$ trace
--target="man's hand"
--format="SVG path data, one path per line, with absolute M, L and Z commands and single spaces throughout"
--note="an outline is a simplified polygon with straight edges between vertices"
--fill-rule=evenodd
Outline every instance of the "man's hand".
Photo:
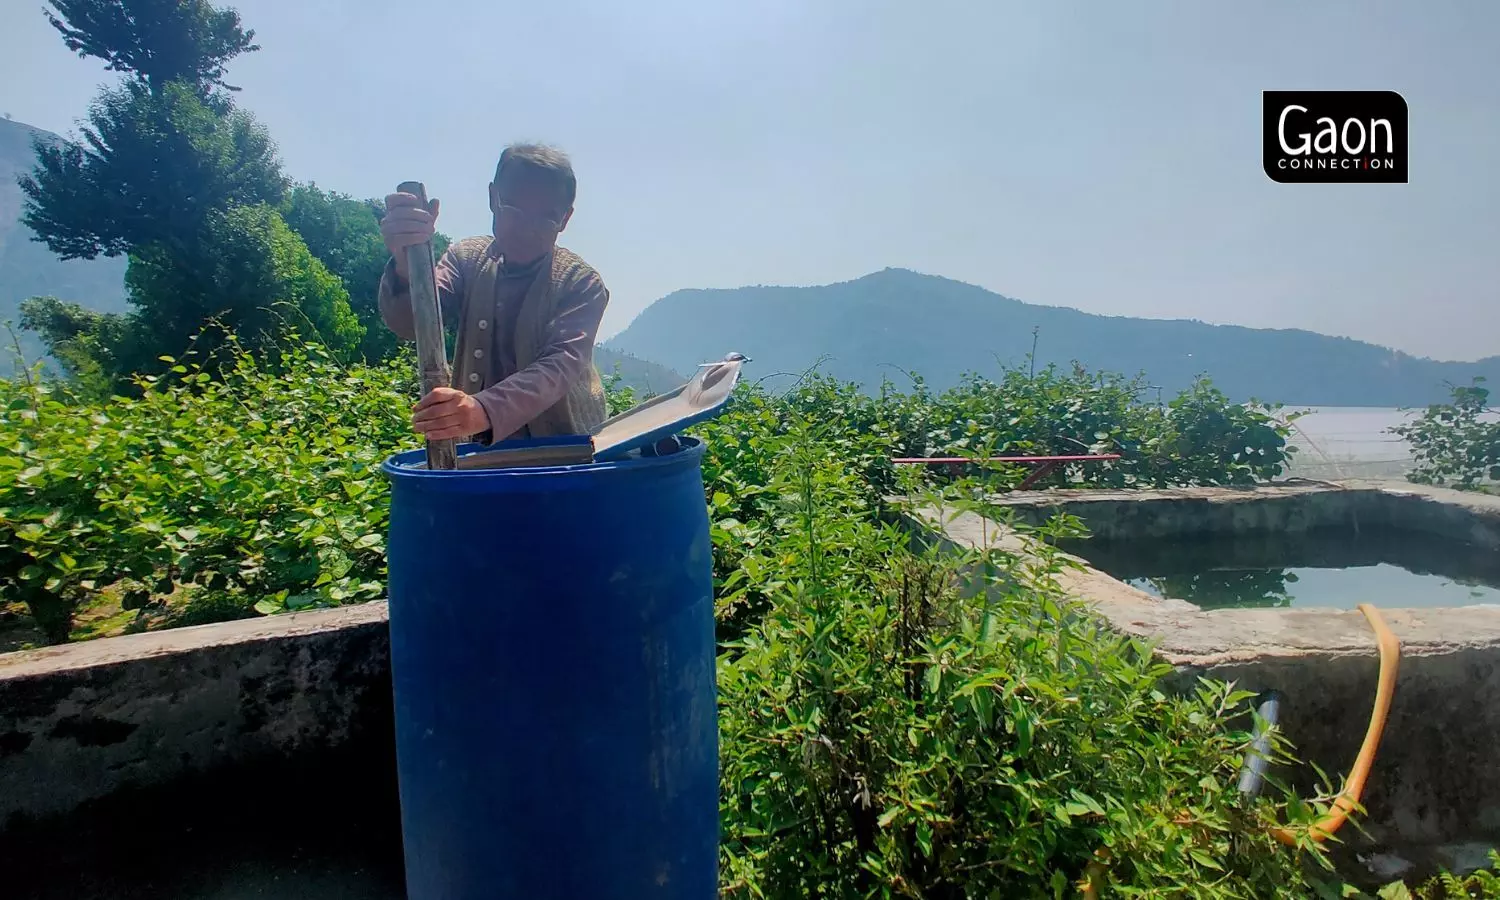
M 491 426 L 487 413 L 477 400 L 460 390 L 449 387 L 436 387 L 414 407 L 413 424 L 414 430 L 432 441 L 466 438 L 488 431 Z
M 387 249 L 394 259 L 397 273 L 404 281 L 409 278 L 405 248 L 432 240 L 436 230 L 435 225 L 439 210 L 439 202 L 435 199 L 431 200 L 426 208 L 422 206 L 418 197 L 408 193 L 392 193 L 385 198 L 386 212 L 380 223 L 381 235 Z

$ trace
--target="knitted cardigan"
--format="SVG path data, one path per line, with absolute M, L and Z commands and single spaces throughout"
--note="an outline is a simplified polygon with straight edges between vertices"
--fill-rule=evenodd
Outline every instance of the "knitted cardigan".
M 592 268 L 573 252 L 557 246 L 543 261 L 514 318 L 513 347 L 517 372 L 538 360 L 548 340 L 548 326 L 559 306 L 559 300 L 579 289 L 595 274 Z M 472 351 L 477 347 L 485 347 L 491 336 L 477 325 L 478 320 L 493 317 L 499 261 L 489 251 L 489 241 L 467 240 L 454 247 L 455 253 L 478 266 L 474 279 L 465 285 L 451 385 L 474 395 L 488 382 L 488 362 L 479 363 Z M 583 377 L 572 384 L 564 397 L 528 423 L 527 432 L 534 438 L 595 433 L 606 417 L 606 404 L 602 381 L 590 358 Z M 471 379 L 468 374 L 480 365 L 486 368 L 479 379 Z

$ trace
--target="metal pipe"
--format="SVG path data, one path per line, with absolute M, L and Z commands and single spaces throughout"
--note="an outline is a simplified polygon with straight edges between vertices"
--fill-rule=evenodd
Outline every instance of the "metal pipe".
M 1255 797 L 1259 795 L 1264 783 L 1265 773 L 1270 761 L 1272 731 L 1277 726 L 1282 695 L 1278 691 L 1270 690 L 1261 694 L 1257 699 L 1255 707 L 1255 719 L 1250 747 L 1242 767 L 1238 789 L 1246 797 Z

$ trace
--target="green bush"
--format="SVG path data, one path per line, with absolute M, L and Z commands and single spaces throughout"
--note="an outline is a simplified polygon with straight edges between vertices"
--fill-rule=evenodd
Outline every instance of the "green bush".
M 781 420 L 785 434 L 767 438 L 761 539 L 743 551 L 721 603 L 756 592 L 765 608 L 720 657 L 724 897 L 1069 897 L 1091 860 L 1107 860 L 1098 879 L 1140 896 L 1261 897 L 1313 885 L 1311 871 L 1264 830 L 1280 806 L 1242 803 L 1234 783 L 1249 736 L 1226 727 L 1226 716 L 1247 698 L 1222 685 L 1206 685 L 1192 697 L 1172 697 L 1157 687 L 1166 668 L 1152 661 L 1149 650 L 1110 632 L 1064 597 L 1051 578 L 1064 564 L 1055 552 L 1039 564 L 993 552 L 957 559 L 914 551 L 898 528 L 881 523 L 828 433 L 802 417 Z M 958 566 L 988 573 L 988 600 L 965 599 Z M 1304 821 L 1311 811 L 1297 806 L 1289 814 Z
M 0 381 L 0 588 L 9 600 L 24 601 L 49 641 L 66 640 L 73 610 L 104 597 L 117 597 L 125 608 L 166 615 L 168 599 L 190 601 L 199 590 L 224 593 L 213 605 L 221 617 L 374 599 L 382 595 L 388 488 L 377 467 L 390 451 L 411 442 L 407 413 L 414 392 L 408 366 L 345 369 L 319 344 L 284 349 L 276 368 L 256 363 L 242 352 L 224 372 L 169 361 L 167 375 L 139 379 L 140 394 L 90 406 L 74 403 L 65 385 L 37 380 Z
M 356 357 L 365 329 L 351 308 L 348 295 L 338 277 L 330 272 L 272 207 L 262 204 L 211 212 L 197 240 L 195 265 L 184 266 L 179 249 L 152 244 L 133 253 L 126 277 L 135 317 L 150 336 L 150 347 L 181 347 L 210 320 L 221 322 L 240 335 L 247 345 L 261 352 L 275 351 L 288 329 L 308 329 L 342 361 Z M 216 332 L 202 332 L 197 339 L 201 344 L 205 337 Z
M 1052 365 L 1034 373 L 1008 367 L 998 382 L 973 374 L 960 385 L 934 398 L 915 376 L 913 391 L 903 394 L 887 387 L 878 406 L 884 414 L 882 421 L 903 456 L 1056 455 L 1119 453 L 1125 458 L 1111 464 L 1085 463 L 1070 467 L 1043 484 L 1061 484 L 1072 478 L 1107 487 L 1154 487 L 1193 484 L 1249 484 L 1281 474 L 1295 449 L 1286 444 L 1287 431 L 1272 416 L 1281 408 L 1234 404 L 1205 378 L 1163 405 L 1145 402 L 1146 382 L 1105 373 L 1090 373 L 1076 365 L 1068 372 Z
M 704 470 L 713 525 L 716 576 L 721 585 L 734 586 L 750 576 L 744 566 L 759 564 L 747 553 L 760 544 L 776 515 L 770 463 L 787 423 L 807 419 L 824 423 L 817 439 L 858 482 L 860 502 L 872 510 L 903 489 L 894 458 L 1068 455 L 1118 452 L 1120 461 L 1068 464 L 1036 486 L 1154 487 L 1251 483 L 1281 475 L 1293 451 L 1272 409 L 1234 405 L 1205 379 L 1164 405 L 1143 402 L 1144 381 L 1047 368 L 1034 374 L 1009 369 L 998 382 L 974 375 L 959 387 L 935 397 L 918 377 L 906 393 L 887 384 L 877 397 L 862 394 L 852 385 L 812 374 L 779 396 L 748 385 L 739 390 L 730 413 L 697 428 L 708 444 Z M 719 601 L 722 637 L 729 637 L 766 607 L 766 591 L 754 586 L 745 592 L 722 590 Z M 967 467 L 969 476 L 982 476 L 997 489 L 1015 485 L 1033 470 L 1021 465 Z M 942 468 L 912 467 L 924 485 L 942 485 L 953 480 Z
M 1430 405 L 1417 420 L 1393 428 L 1392 432 L 1407 440 L 1412 447 L 1415 466 L 1407 478 L 1414 483 L 1451 486 L 1461 489 L 1477 489 L 1500 481 L 1500 420 L 1485 421 L 1485 416 L 1497 412 L 1488 406 L 1489 391 L 1482 386 L 1484 379 L 1478 377 L 1470 386 L 1454 386 L 1450 403 Z
M 1376 893 L 1375 900 L 1500 900 L 1500 854 L 1492 850 L 1489 855 L 1490 867 L 1462 877 L 1445 872 L 1414 888 L 1398 882 L 1387 885 Z
M 159 363 L 165 375 L 137 377 L 131 395 L 93 403 L 65 384 L 24 377 L 0 385 L 0 577 L 6 601 L 24 601 L 50 641 L 66 640 L 75 609 L 114 600 L 141 613 L 142 627 L 369 599 L 382 593 L 387 485 L 376 469 L 387 453 L 416 444 L 406 418 L 415 391 L 410 354 L 376 366 L 344 366 L 322 345 L 294 342 L 268 362 L 238 353 Z M 933 398 L 923 387 L 866 397 L 852 386 L 814 375 L 783 396 L 745 386 L 728 414 L 701 427 L 710 447 L 705 466 L 726 638 L 766 607 L 765 585 L 744 569 L 758 564 L 753 552 L 775 520 L 770 464 L 785 422 L 809 416 L 827 424 L 820 441 L 856 480 L 861 505 L 873 510 L 899 485 L 891 457 L 977 452 L 983 442 L 996 452 L 1031 454 L 1108 450 L 1124 454 L 1120 462 L 1077 466 L 1052 476 L 1048 483 L 1080 482 L 1105 485 L 1240 482 L 1276 474 L 1285 458 L 1283 435 L 1262 412 L 1233 406 L 1205 382 L 1163 407 L 1138 402 L 1140 383 L 1047 369 L 1033 377 L 1010 371 L 997 383 L 975 377 L 961 388 Z M 628 391 L 611 390 L 610 411 L 618 412 L 636 400 Z M 995 476 L 1002 485 L 1023 476 L 1018 468 Z M 748 577 L 751 590 L 733 589 Z

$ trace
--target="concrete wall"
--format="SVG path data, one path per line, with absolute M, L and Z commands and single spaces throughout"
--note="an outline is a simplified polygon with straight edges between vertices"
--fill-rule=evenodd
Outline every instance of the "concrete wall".
M 366 741 L 389 746 L 392 727 L 386 604 L 372 603 L 356 607 L 149 633 L 0 655 L 0 831 L 26 818 L 61 815 L 121 789 L 166 784 L 191 773 L 298 758 Z
M 1367 830 L 1377 843 L 1404 847 L 1500 836 L 1500 606 L 1380 611 L 1403 645 L 1395 698 L 1364 801 Z M 1229 609 L 1205 611 L 1183 601 L 1156 599 L 1078 561 L 1081 569 L 1058 576 L 1067 592 L 1084 600 L 1118 630 L 1153 642 L 1160 657 L 1176 666 L 1180 685 L 1201 675 L 1234 682 L 1249 690 L 1277 689 L 1286 694 L 1281 725 L 1301 756 L 1336 779 L 1349 769 L 1366 733 L 1377 683 L 1378 653 L 1372 630 L 1361 612 L 1321 609 Z M 1239 533 L 1265 529 L 1297 531 L 1323 526 L 1386 525 L 1467 541 L 1500 554 L 1500 499 L 1412 486 L 1299 484 L 1257 488 L 1132 492 L 1055 491 L 1011 494 L 995 500 L 1022 521 L 1041 522 L 1060 510 L 1081 517 L 1095 534 L 1112 538 L 1151 535 L 1164 540 L 1196 532 Z M 1026 539 L 968 513 L 941 525 L 943 514 L 928 510 L 920 518 L 946 542 L 961 547 L 996 546 L 1012 552 L 1026 552 Z M 1312 768 L 1291 774 L 1305 787 L 1312 787 Z

